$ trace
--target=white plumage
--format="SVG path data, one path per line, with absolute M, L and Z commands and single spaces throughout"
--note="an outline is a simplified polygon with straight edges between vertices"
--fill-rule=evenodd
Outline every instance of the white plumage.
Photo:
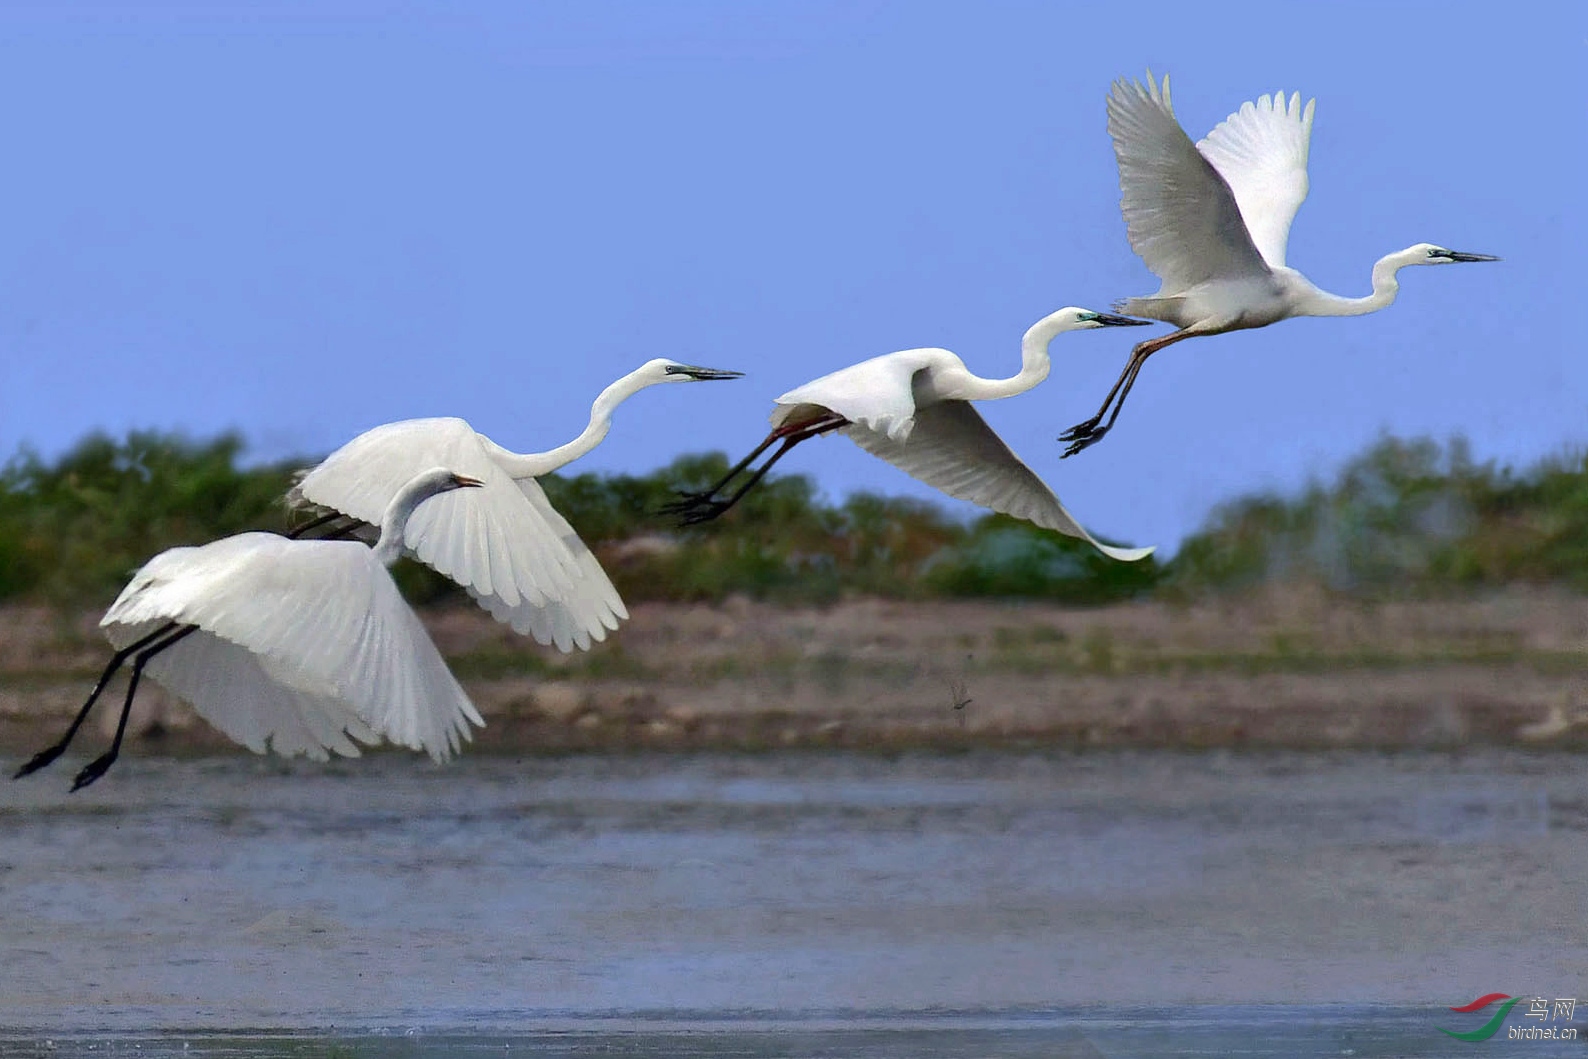
M 794 444 L 833 430 L 851 438 L 857 445 L 946 494 L 1086 541 L 1113 558 L 1130 561 L 1150 556 L 1154 548 L 1117 548 L 1097 542 L 1068 512 L 1050 488 L 998 438 L 970 402 L 1002 398 L 1030 390 L 1048 376 L 1051 365 L 1047 346 L 1058 334 L 1075 329 L 1138 324 L 1143 322 L 1069 306 L 1044 318 L 1027 331 L 1022 341 L 1022 371 L 1008 379 L 983 379 L 971 373 L 956 354 L 938 347 L 904 350 L 869 359 L 801 385 L 776 399 L 768 438 L 708 491 L 686 495 L 672 507 L 688 524 L 717 518 L 749 491 Z M 781 440 L 780 449 L 753 473 L 747 470 L 760 453 Z M 727 498 L 718 498 L 742 473 L 749 477 Z
M 385 567 L 398 557 L 403 526 L 430 499 L 479 482 L 435 467 L 416 476 L 399 489 L 379 517 L 380 536 L 373 549 L 358 541 L 294 540 L 267 533 L 244 533 L 199 546 L 171 548 L 145 563 L 110 607 L 100 623 L 117 652 L 63 738 L 22 766 L 19 777 L 46 766 L 65 750 L 114 672 L 131 656 L 132 673 L 112 747 L 79 772 L 73 790 L 97 780 L 117 757 L 139 677 L 146 671 L 229 737 L 256 752 L 325 759 L 332 753 L 356 757 L 359 745 L 387 740 L 443 760 L 457 751 L 482 719 L 454 678 L 418 619 L 402 598 Z
M 517 629 L 566 650 L 600 639 L 626 615 L 616 593 L 596 564 L 593 580 L 577 558 L 589 551 L 571 530 L 566 535 L 544 516 L 552 508 L 533 478 L 515 481 L 492 456 L 481 435 L 461 418 L 433 418 L 397 422 L 373 428 L 344 445 L 301 479 L 289 494 L 289 502 L 330 508 L 366 522 L 376 522 L 385 505 L 416 468 L 444 464 L 481 481 L 483 487 L 437 497 L 411 518 L 403 534 L 404 548 L 418 560 L 468 589 L 471 595 Z
M 1299 93 L 1293 93 L 1287 103 L 1282 92 L 1243 104 L 1197 144 L 1197 148 L 1229 186 L 1253 244 L 1270 268 L 1283 268 L 1291 223 L 1309 191 L 1307 168 L 1311 132 L 1316 100 L 1310 100 L 1302 107 Z
M 1108 128 L 1119 167 L 1122 209 L 1131 246 L 1162 282 L 1153 295 L 1120 300 L 1118 311 L 1174 324 L 1179 331 L 1137 344 L 1126 367 L 1095 416 L 1064 433 L 1069 457 L 1101 439 L 1114 423 L 1144 361 L 1156 351 L 1185 338 L 1265 326 L 1293 316 L 1353 316 L 1377 311 L 1392 303 L 1398 291 L 1397 271 L 1406 266 L 1497 260 L 1493 256 L 1452 251 L 1424 242 L 1381 258 L 1372 269 L 1373 294 L 1360 298 L 1341 297 L 1321 290 L 1286 262 L 1289 231 L 1309 188 L 1307 170 L 1315 100 L 1302 105 L 1299 94 L 1277 93 L 1243 105 L 1194 145 L 1174 116 L 1167 76 L 1159 85 L 1149 71 L 1146 83 L 1116 80 L 1107 101 Z
M 125 648 L 166 623 L 198 626 L 198 631 L 149 659 L 147 673 L 193 706 L 209 722 L 251 750 L 326 759 L 328 751 L 351 756 L 359 752 L 348 736 L 373 744 L 383 738 L 444 760 L 468 737 L 468 724 L 483 722 L 370 547 L 358 541 L 298 541 L 266 533 L 245 533 L 197 547 L 174 548 L 155 557 L 136 574 L 100 622 L 113 646 Z
M 536 480 L 593 449 L 608 433 L 614 408 L 634 393 L 657 383 L 736 378 L 740 374 L 655 359 L 611 384 L 593 402 L 589 424 L 575 440 L 548 452 L 521 454 L 505 449 L 458 418 L 417 419 L 383 425 L 361 434 L 304 475 L 288 494 L 289 504 L 319 506 L 372 522 L 395 491 L 419 469 L 439 464 L 481 480 L 483 487 L 436 498 L 408 522 L 402 543 L 414 557 L 466 588 L 470 595 L 498 620 L 559 650 L 587 649 L 628 617 L 625 605 L 592 552 L 550 502 Z

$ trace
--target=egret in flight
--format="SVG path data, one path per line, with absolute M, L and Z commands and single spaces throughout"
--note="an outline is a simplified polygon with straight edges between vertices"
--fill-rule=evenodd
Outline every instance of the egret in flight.
M 483 721 L 446 666 L 422 625 L 403 599 L 386 569 L 400 555 L 403 526 L 432 497 L 480 482 L 437 467 L 412 478 L 385 507 L 374 549 L 356 541 L 290 539 L 270 533 L 242 533 L 201 546 L 170 548 L 142 566 L 99 623 L 117 650 L 63 738 L 30 759 L 14 776 L 18 779 L 50 764 L 67 748 L 115 671 L 132 658 L 130 679 L 111 747 L 76 774 L 73 791 L 102 777 L 118 756 L 139 682 L 144 670 L 229 737 L 254 751 L 327 760 L 329 751 L 357 757 L 356 740 L 370 745 L 385 739 L 445 760 Z
M 809 438 L 839 430 L 860 446 L 946 494 L 1090 542 L 1106 554 L 1119 560 L 1138 560 L 1152 553 L 1153 548 L 1115 548 L 1098 542 L 1069 514 L 1049 487 L 1003 443 L 969 402 L 1019 395 L 1043 381 L 1050 372 L 1049 344 L 1057 335 L 1071 330 L 1146 324 L 1142 321 L 1069 306 L 1043 318 L 1026 331 L 1022 341 L 1022 366 L 1019 374 L 1003 379 L 984 379 L 971 373 L 956 354 L 940 348 L 913 349 L 883 355 L 834 372 L 779 396 L 771 420 L 773 429 L 762 443 L 708 491 L 685 494 L 667 509 L 682 516 L 685 525 L 709 521 L 733 507 L 792 447 Z M 780 441 L 779 449 L 753 472 L 749 466 L 767 449 Z M 719 496 L 743 474 L 747 478 L 729 495 Z
M 1114 306 L 1121 312 L 1174 324 L 1177 331 L 1139 343 L 1097 414 L 1065 432 L 1059 440 L 1072 442 L 1063 455 L 1071 456 L 1101 439 L 1113 424 L 1145 360 L 1155 352 L 1185 338 L 1264 326 L 1293 316 L 1357 316 L 1391 305 L 1398 291 L 1397 271 L 1408 266 L 1499 260 L 1493 256 L 1455 251 L 1423 242 L 1380 258 L 1371 269 L 1372 294 L 1360 298 L 1343 297 L 1322 290 L 1284 262 L 1291 221 L 1308 193 L 1307 163 L 1315 100 L 1302 107 L 1298 92 L 1287 101 L 1282 93 L 1244 104 L 1195 145 L 1174 118 L 1167 75 L 1160 88 L 1149 71 L 1146 84 L 1116 80 L 1107 102 L 1108 124 L 1120 172 L 1121 204 L 1131 246 L 1162 282 L 1154 296 L 1125 299 Z
M 657 384 L 739 378 L 741 373 L 653 359 L 610 385 L 592 403 L 588 425 L 576 439 L 546 452 L 523 454 L 504 449 L 459 418 L 416 419 L 386 424 L 362 433 L 305 474 L 287 495 L 290 505 L 322 507 L 364 522 L 374 522 L 402 484 L 423 468 L 442 464 L 481 481 L 483 488 L 438 498 L 408 520 L 401 543 L 416 559 L 463 586 L 482 607 L 513 629 L 566 652 L 604 639 L 629 613 L 595 556 L 552 505 L 536 479 L 588 453 L 607 436 L 615 408 L 637 392 Z

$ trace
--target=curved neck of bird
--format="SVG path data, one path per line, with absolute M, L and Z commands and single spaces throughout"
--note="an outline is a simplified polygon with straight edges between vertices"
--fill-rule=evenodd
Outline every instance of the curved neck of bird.
M 546 452 L 522 454 L 498 448 L 492 453 L 500 467 L 513 479 L 535 478 L 550 473 L 588 453 L 605 439 L 610 429 L 612 416 L 618 405 L 641 390 L 660 381 L 652 376 L 647 376 L 643 369 L 624 376 L 604 389 L 592 403 L 589 421 L 583 431 L 571 441 Z
M 434 481 L 416 480 L 404 486 L 389 502 L 382 516 L 379 535 L 373 549 L 375 558 L 383 565 L 390 566 L 400 557 L 403 547 L 403 534 L 408 520 L 421 503 L 439 492 Z
M 1372 271 L 1372 292 L 1369 296 L 1354 298 L 1338 296 L 1314 287 L 1311 297 L 1305 302 L 1303 315 L 1320 316 L 1352 316 L 1368 314 L 1385 308 L 1394 302 L 1399 290 L 1397 274 L 1399 269 L 1413 263 L 1408 251 L 1401 251 L 1381 257 L 1374 265 Z
M 1052 340 L 1067 327 L 1068 314 L 1055 313 L 1040 320 L 1026 331 L 1021 343 L 1022 363 L 1020 372 L 1013 376 L 1001 379 L 986 379 L 971 375 L 963 387 L 965 400 L 993 400 L 1020 394 L 1036 386 L 1047 378 L 1052 368 L 1048 348 Z

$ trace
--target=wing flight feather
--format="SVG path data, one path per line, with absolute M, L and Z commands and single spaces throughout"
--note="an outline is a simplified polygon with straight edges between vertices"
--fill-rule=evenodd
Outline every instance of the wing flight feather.
M 562 532 L 490 456 L 481 437 L 462 419 L 427 419 L 388 424 L 362 434 L 305 475 L 287 496 L 290 503 L 319 505 L 377 524 L 390 500 L 416 474 L 438 465 L 481 480 L 484 487 L 447 492 L 432 498 L 416 510 L 405 528 L 404 545 L 417 559 L 460 584 L 497 616 L 565 602 L 580 591 L 585 569 L 582 557 L 565 546 Z
M 342 541 L 291 541 L 268 534 L 244 534 L 197 548 L 171 550 L 145 565 L 101 621 L 113 643 L 123 646 L 166 620 L 195 625 L 201 630 L 153 658 L 149 672 L 230 736 L 260 752 L 267 742 L 280 753 L 356 752 L 346 736 L 369 742 L 381 737 L 441 759 L 447 758 L 482 720 L 387 573 L 364 544 Z
M 1162 281 L 1157 297 L 1179 295 L 1202 283 L 1219 278 L 1234 278 L 1265 274 L 1269 271 L 1246 229 L 1234 193 L 1216 168 L 1198 151 L 1173 114 L 1167 76 L 1160 88 L 1149 71 L 1146 85 L 1122 79 L 1115 81 L 1107 101 L 1108 126 L 1120 172 L 1121 206 L 1132 248 Z
M 1110 557 L 1129 562 L 1150 556 L 1154 548 L 1119 548 L 1100 543 L 1074 519 L 1047 485 L 1005 445 L 968 401 L 944 401 L 918 409 L 910 436 L 903 442 L 854 424 L 843 431 L 862 448 L 950 496 L 982 506 L 1088 542 Z
M 1243 104 L 1197 144 L 1197 150 L 1214 166 L 1230 188 L 1254 245 L 1271 268 L 1285 267 L 1289 229 L 1309 189 L 1307 169 L 1311 131 L 1316 100 L 1301 104 L 1299 93 L 1293 93 L 1287 101 L 1283 92 Z

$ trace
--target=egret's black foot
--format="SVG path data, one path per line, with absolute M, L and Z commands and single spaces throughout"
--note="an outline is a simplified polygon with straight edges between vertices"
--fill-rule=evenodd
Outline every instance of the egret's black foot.
M 676 494 L 679 499 L 661 505 L 658 510 L 660 514 L 686 514 L 714 497 L 713 492 L 677 490 Z
M 686 492 L 682 491 L 678 494 L 680 499 L 665 505 L 660 509 L 663 514 L 679 516 L 679 525 L 683 527 L 701 524 L 718 518 L 732 506 L 732 501 L 720 499 L 712 492 Z
M 49 765 L 59 757 L 65 749 L 65 744 L 57 744 L 37 753 L 13 774 L 13 779 L 20 779 Z
M 1070 457 L 1082 451 L 1101 440 L 1108 432 L 1108 427 L 1100 427 L 1083 436 L 1074 439 L 1062 438 L 1060 440 L 1071 440 L 1072 442 L 1061 455 L 1061 459 Z
M 697 525 L 712 521 L 719 517 L 733 505 L 730 501 L 706 498 L 691 506 L 688 510 L 680 512 L 680 526 L 688 526 Z
M 1101 422 L 1100 416 L 1076 425 L 1068 429 L 1059 436 L 1058 440 L 1065 442 L 1075 442 L 1090 437 L 1095 433 L 1099 433 L 1099 426 Z
M 74 792 L 93 783 L 105 774 L 116 759 L 117 755 L 113 752 L 107 752 L 89 763 L 78 773 L 70 790 Z

